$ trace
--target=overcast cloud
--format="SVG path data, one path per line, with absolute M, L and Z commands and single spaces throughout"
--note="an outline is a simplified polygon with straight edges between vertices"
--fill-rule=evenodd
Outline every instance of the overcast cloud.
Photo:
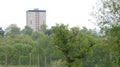
M 69 24 L 70 27 L 77 26 L 81 27 L 84 26 L 88 27 L 89 28 L 95 28 L 96 26 L 92 23 L 87 20 L 90 18 L 89 14 L 92 10 L 92 6 L 95 4 L 96 0 L 0 0 L 0 27 L 3 27 L 5 29 L 8 25 L 13 24 L 17 24 L 18 27 L 23 28 L 26 24 L 26 11 L 31 9 L 38 8 L 41 10 L 46 10 L 47 12 L 46 16 L 47 22 L 46 22 L 48 27 L 54 26 L 56 23 L 60 23 Z

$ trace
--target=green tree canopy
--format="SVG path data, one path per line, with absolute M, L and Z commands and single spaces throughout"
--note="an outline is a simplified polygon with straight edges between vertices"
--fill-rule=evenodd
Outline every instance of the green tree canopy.
M 56 26 L 52 27 L 52 30 L 51 28 L 52 33 L 53 43 L 56 47 L 57 48 L 65 55 L 65 57 L 68 67 L 74 66 L 74 62 L 77 63 L 77 62 L 80 63 L 81 58 L 83 58 L 87 57 L 90 51 L 90 49 L 94 44 L 95 46 L 95 43 L 93 39 L 90 35 L 85 34 L 81 32 L 80 32 L 79 28 L 75 27 L 70 29 L 69 31 L 68 26 L 69 25 L 59 24 L 61 25 L 57 24 Z M 77 65 L 76 63 L 75 65 Z M 80 66 L 79 64 L 78 66 Z
M 120 27 L 120 1 L 118 0 L 99 0 L 99 3 L 97 7 L 98 11 L 97 9 L 95 16 L 97 20 L 98 24 L 105 33 L 106 39 L 107 42 L 108 40 L 108 43 L 111 47 L 112 48 L 111 51 L 113 54 L 113 55 L 116 59 L 117 64 L 120 66 L 120 53 L 118 52 L 120 52 L 119 48 L 120 50 L 119 45 L 120 45 L 119 42 L 120 38 L 119 40 L 120 34 L 119 36 L 120 30 L 119 31 Z
M 25 27 L 22 31 L 23 33 L 28 35 L 32 35 L 33 31 L 30 27 L 26 26 Z
M 16 24 L 12 24 L 6 28 L 6 35 L 11 37 L 15 37 L 20 35 L 20 30 L 19 26 L 18 28 Z

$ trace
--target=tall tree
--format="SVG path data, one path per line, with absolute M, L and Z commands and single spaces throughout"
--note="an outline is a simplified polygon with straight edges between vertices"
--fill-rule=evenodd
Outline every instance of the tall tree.
M 116 26 L 112 27 L 109 31 L 107 31 L 106 35 L 107 33 L 109 43 L 111 47 L 113 57 L 114 55 L 116 60 L 115 62 L 120 66 L 120 49 L 119 51 L 120 47 L 120 33 L 119 35 L 120 31 L 120 26 Z
M 99 0 L 99 3 L 97 7 L 98 7 L 98 11 L 96 11 L 95 17 L 96 17 L 98 24 L 105 33 L 106 37 L 107 36 L 106 40 L 110 43 L 107 43 L 111 46 L 112 50 L 111 48 L 113 54 L 113 56 L 114 54 L 117 59 L 116 60 L 116 61 L 119 66 L 120 66 L 120 52 L 119 54 L 120 50 L 118 50 L 119 48 L 119 44 L 120 46 L 119 41 L 120 40 L 119 37 L 120 36 L 119 33 L 120 29 L 119 31 L 120 27 L 120 1 L 118 0 Z
M 21 65 L 22 61 L 22 57 L 26 56 L 30 56 L 29 55 L 30 52 L 31 54 L 32 46 L 25 44 L 19 43 L 15 43 L 13 46 L 13 50 L 15 51 L 11 52 L 14 54 L 12 54 L 13 58 L 17 58 L 17 61 L 15 62 L 18 62 L 18 65 Z M 22 62 L 25 64 L 25 63 L 28 64 L 30 62 L 27 61 Z M 28 60 L 28 59 L 29 58 L 25 59 Z
M 57 24 L 56 26 L 52 27 L 52 35 L 51 35 L 53 39 L 53 43 L 56 47 L 57 48 L 64 54 L 67 64 L 67 67 L 71 67 L 76 65 L 79 66 L 80 66 L 79 64 L 81 59 L 86 57 L 87 56 L 88 56 L 90 49 L 95 43 L 92 37 L 85 34 L 81 32 L 80 32 L 79 28 L 73 27 L 75 28 L 72 28 L 69 30 L 67 25 L 61 24 L 62 25 Z
M 110 28 L 113 26 L 120 25 L 120 1 L 118 0 L 98 0 L 97 6 L 96 4 L 97 8 L 96 6 L 97 9 L 98 10 L 93 11 L 94 17 L 96 17 L 97 23 L 98 21 L 98 24 L 100 27 L 105 29 Z
M 32 35 L 33 31 L 33 29 L 29 28 L 31 27 L 26 26 L 25 27 L 22 31 L 23 33 L 28 35 Z
M 46 24 L 42 24 L 40 27 L 40 31 L 44 32 L 45 33 L 46 33 L 47 27 L 47 25 Z
M 47 25 L 46 24 L 42 24 L 40 27 L 40 31 L 44 33 L 45 34 L 50 35 L 50 29 L 47 29 Z
M 6 35 L 11 37 L 15 37 L 20 35 L 20 28 L 16 26 L 18 25 L 15 24 L 11 24 L 11 25 L 7 27 L 5 31 L 6 31 Z

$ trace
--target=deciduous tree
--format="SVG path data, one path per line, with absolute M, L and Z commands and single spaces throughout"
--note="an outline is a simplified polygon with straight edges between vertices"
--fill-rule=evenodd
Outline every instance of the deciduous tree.
M 69 25 L 59 24 L 61 25 L 57 24 L 56 26 L 52 27 L 51 32 L 52 30 L 52 35 L 51 35 L 53 39 L 53 43 L 56 47 L 57 48 L 64 54 L 67 64 L 68 67 L 75 66 L 75 65 L 79 66 L 81 66 L 76 64 L 76 63 L 80 63 L 80 60 L 83 58 L 87 57 L 89 55 L 90 49 L 95 43 L 92 37 L 88 35 L 81 32 L 80 32 L 79 28 L 75 27 L 70 29 L 69 31 L 68 26 Z

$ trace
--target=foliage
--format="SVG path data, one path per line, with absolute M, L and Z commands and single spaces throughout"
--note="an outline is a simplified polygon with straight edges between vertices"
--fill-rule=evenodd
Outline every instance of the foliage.
M 108 38 L 110 42 L 112 52 L 113 56 L 117 57 L 116 58 L 116 61 L 115 62 L 120 65 L 120 49 L 119 51 L 120 47 L 120 33 L 119 35 L 120 31 L 120 26 L 116 26 L 112 27 L 109 31 L 108 30 L 106 34 L 108 35 Z
M 33 31 L 30 27 L 26 26 L 25 27 L 22 31 L 23 33 L 28 35 L 32 35 Z
M 19 30 L 21 29 L 14 25 L 7 27 L 7 30 L 11 30 L 6 32 L 6 36 L 2 37 L 0 37 L 0 65 L 8 66 L 31 67 L 29 66 L 44 67 L 53 67 L 57 66 L 62 67 L 85 67 L 96 67 L 94 66 L 101 67 L 117 67 L 117 65 L 113 63 L 115 59 L 117 64 L 118 62 L 119 64 L 119 47 L 118 49 L 119 43 L 119 26 L 115 26 L 111 28 L 109 28 L 106 32 L 106 37 L 101 37 L 97 34 L 100 34 L 96 32 L 95 29 L 89 29 L 85 28 L 85 27 L 81 29 L 77 27 L 68 28 L 68 25 L 61 24 L 57 24 L 57 25 L 51 28 L 52 29 L 47 29 L 45 30 L 49 33 L 45 33 L 44 31 L 31 32 L 33 31 L 29 29 L 31 28 L 26 28 L 21 31 Z M 16 30 L 18 30 L 19 29 L 18 33 Z
M 76 27 L 72 28 L 69 30 L 67 25 L 62 24 L 60 25 L 58 24 L 50 30 L 52 30 L 52 36 L 54 44 L 56 47 L 57 48 L 65 55 L 65 57 L 68 67 L 72 66 L 72 63 L 78 61 L 76 60 L 81 60 L 81 58 L 85 58 L 88 54 L 90 50 L 90 49 L 94 44 L 95 46 L 95 43 L 92 37 L 83 33 L 78 30 L 80 29 Z
M 118 0 L 98 0 L 98 2 L 96 6 L 96 10 L 94 11 L 93 12 L 94 17 L 95 17 L 100 28 L 106 30 L 109 28 L 111 28 L 113 26 L 119 25 L 120 23 L 120 19 L 119 21 L 120 17 L 120 1 Z
M 100 0 L 99 3 L 100 4 L 96 7 L 98 7 L 98 11 L 96 11 L 96 15 L 95 16 L 97 20 L 98 24 L 105 33 L 106 40 L 108 41 L 109 47 L 111 47 L 110 52 L 111 52 L 113 57 L 117 60 L 114 61 L 119 65 L 120 65 L 120 55 L 119 51 L 120 53 L 119 46 L 119 41 L 120 39 L 119 38 L 120 34 L 119 36 L 120 29 L 119 31 L 120 27 L 120 1 L 118 0 Z
M 20 35 L 20 28 L 16 26 L 18 25 L 15 24 L 11 24 L 11 25 L 7 27 L 6 31 L 6 35 L 7 35 L 14 38 L 14 37 L 18 37 L 16 36 Z

